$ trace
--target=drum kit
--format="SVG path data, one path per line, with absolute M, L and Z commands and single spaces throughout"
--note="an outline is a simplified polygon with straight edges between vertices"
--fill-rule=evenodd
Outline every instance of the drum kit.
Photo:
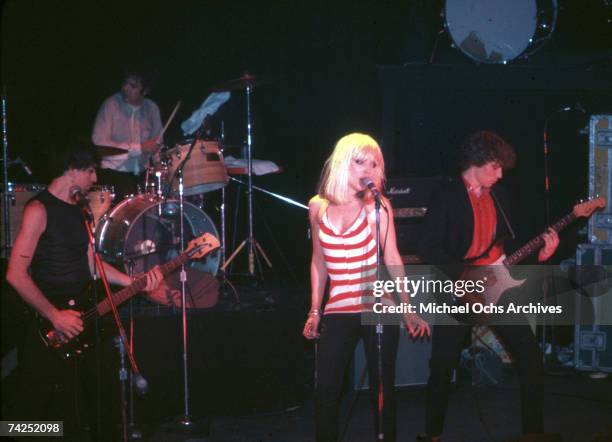
M 145 272 L 154 266 L 168 261 L 179 255 L 182 249 L 181 245 L 205 233 L 210 233 L 219 239 L 219 234 L 212 219 L 197 205 L 188 201 L 179 201 L 179 183 L 182 183 L 184 197 L 201 196 L 224 188 L 230 182 L 221 150 L 217 141 L 194 140 L 194 146 L 188 157 L 191 144 L 179 144 L 171 148 L 161 150 L 159 163 L 146 169 L 144 183 L 137 195 L 127 195 L 115 205 L 111 205 L 115 195 L 112 186 L 101 185 L 92 187 L 88 195 L 89 203 L 95 220 L 96 246 L 106 261 L 136 273 Z M 201 271 L 215 275 L 218 271 L 221 259 L 221 250 L 208 255 L 203 262 L 194 261 L 191 266 Z M 181 236 L 181 205 L 183 213 L 182 219 L 183 231 Z
M 194 138 L 160 150 L 156 164 L 146 169 L 144 183 L 137 195 L 129 195 L 112 208 L 114 194 L 111 186 L 104 185 L 93 187 L 88 196 L 96 224 L 96 246 L 106 261 L 136 272 L 147 271 L 155 265 L 166 262 L 179 254 L 185 243 L 204 233 L 211 233 L 221 240 L 221 248 L 207 256 L 204 263 L 191 263 L 200 270 L 215 274 L 221 269 L 225 279 L 225 268 L 247 244 L 250 276 L 255 276 L 255 256 L 258 252 L 271 268 L 271 263 L 253 236 L 252 189 L 252 132 L 251 100 L 252 86 L 264 83 L 246 72 L 243 76 L 219 86 L 213 90 L 245 89 L 247 98 L 247 136 L 246 143 L 247 167 L 237 172 L 246 174 L 248 180 L 246 184 L 248 227 L 248 236 L 237 248 L 229 259 L 225 260 L 226 243 L 225 238 L 225 189 L 230 181 L 229 172 L 236 173 L 233 169 L 227 168 L 224 160 L 222 144 L 215 140 L 203 139 L 197 134 Z M 221 189 L 221 237 L 210 217 L 198 206 L 188 201 L 184 201 L 184 197 L 203 197 Z M 111 156 L 126 153 L 123 149 L 103 146 L 103 154 Z

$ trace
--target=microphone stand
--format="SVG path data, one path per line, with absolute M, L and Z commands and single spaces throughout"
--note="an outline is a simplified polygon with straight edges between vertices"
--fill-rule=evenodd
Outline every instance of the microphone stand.
M 6 90 L 4 85 L 2 89 L 1 106 L 2 128 L 2 166 L 3 176 L 2 199 L 2 225 L 3 231 L 2 233 L 4 240 L 1 253 L 2 257 L 8 259 L 10 255 L 13 244 L 13 240 L 11 232 L 11 219 L 10 214 L 12 195 L 12 189 L 8 174 L 9 167 L 16 164 L 20 165 L 28 175 L 32 174 L 31 170 L 23 160 L 19 157 L 14 160 L 9 160 L 8 149 L 8 128 L 7 107 Z
M 134 376 L 144 380 L 141 374 L 133 354 L 131 343 L 128 342 L 125 330 L 119 316 L 106 275 L 101 257 L 96 248 L 95 239 L 92 226 L 89 222 L 93 223 L 93 216 L 88 206 L 83 206 L 84 221 L 90 244 L 92 248 L 94 259 L 94 280 L 99 276 L 104 286 L 106 297 L 111 308 L 113 318 L 119 334 L 115 339 L 115 342 L 120 354 L 121 364 L 119 371 L 119 379 L 121 383 L 121 399 L 122 431 L 123 441 L 127 442 L 127 417 L 125 391 L 125 381 L 127 377 L 124 361 L 125 354 L 127 354 L 131 369 Z M 145 393 L 147 387 L 141 387 L 141 394 Z
M 377 316 L 376 332 L 377 338 L 377 365 L 378 377 L 377 412 L 377 419 L 378 427 L 377 440 L 384 441 L 383 417 L 385 396 L 384 398 L 383 380 L 382 357 L 383 326 L 381 322 L 380 312 Z M 382 253 L 381 240 L 380 217 L 381 201 L 379 197 L 375 197 L 375 213 L 376 235 L 376 242 L 377 246 L 376 255 L 376 276 L 377 280 L 381 280 L 381 263 Z
M 182 432 L 191 433 L 208 434 L 208 422 L 204 421 L 196 425 L 190 414 L 189 403 L 189 383 L 188 360 L 188 339 L 186 302 L 187 294 L 187 273 L 185 269 L 185 264 L 183 263 L 180 271 L 181 293 L 182 338 L 183 348 L 182 360 L 183 362 L 183 382 L 184 406 L 183 415 L 178 418 L 176 422 L 177 426 L 176 428 Z M 204 121 L 196 133 L 188 152 L 184 159 L 179 165 L 169 183 L 169 189 L 171 189 L 173 180 L 178 177 L 179 201 L 179 228 L 181 253 L 185 248 L 184 221 L 184 194 L 183 169 L 191 154 L 197 142 L 202 136 L 205 129 Z
M 138 440 L 142 439 L 142 432 L 136 425 L 135 420 L 134 379 L 134 373 L 130 372 L 131 381 L 129 385 L 129 403 L 130 407 L 129 412 L 129 420 L 126 427 L 129 429 L 129 440 Z M 129 326 L 130 330 L 129 335 L 129 343 L 130 347 L 134 352 L 134 300 L 132 297 L 129 301 Z M 134 261 L 131 259 L 127 260 L 128 276 L 133 279 L 134 269 Z M 123 346 L 121 346 L 120 351 Z
M 3 150 L 2 154 L 3 164 L 3 187 L 2 191 L 3 203 L 3 227 L 4 241 L 2 253 L 4 258 L 9 258 L 12 246 L 10 219 L 11 195 L 9 191 L 8 169 L 9 165 L 8 150 L 7 124 L 6 95 L 5 89 L 3 86 L 1 103 L 2 121 L 2 140 Z
M 556 110 L 548 116 L 545 120 L 543 131 L 543 145 L 544 167 L 544 179 L 545 201 L 545 223 L 546 229 L 550 224 L 550 188 L 549 165 L 549 134 L 548 127 L 551 120 L 558 115 L 564 112 L 575 110 L 584 113 L 584 111 L 578 102 L 577 107 L 569 106 L 565 106 Z M 546 316 L 544 314 L 541 331 L 542 329 L 541 339 L 542 361 L 546 364 L 546 344 L 547 336 L 546 329 L 547 325 L 546 320 Z M 544 291 L 544 302 L 546 306 L 548 303 L 548 295 L 547 291 Z M 550 280 L 554 291 L 554 279 L 551 274 Z

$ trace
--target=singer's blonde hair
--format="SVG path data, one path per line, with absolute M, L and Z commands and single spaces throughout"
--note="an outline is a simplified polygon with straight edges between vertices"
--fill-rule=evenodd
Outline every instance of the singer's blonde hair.
M 349 179 L 349 169 L 352 160 L 365 160 L 369 156 L 375 161 L 377 165 L 370 177 L 378 189 L 382 190 L 385 180 L 385 168 L 383 155 L 377 142 L 368 135 L 360 133 L 352 133 L 341 138 L 337 143 L 332 153 L 325 163 L 321 176 L 318 188 L 318 195 L 337 205 L 349 202 L 352 197 L 348 183 Z M 372 200 L 371 192 L 363 192 L 360 196 L 367 201 Z

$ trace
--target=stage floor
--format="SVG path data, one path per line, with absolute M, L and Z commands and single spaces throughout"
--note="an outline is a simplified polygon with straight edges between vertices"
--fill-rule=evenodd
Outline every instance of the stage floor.
M 563 375 L 546 375 L 545 428 L 548 433 L 560 433 L 564 442 L 612 442 L 612 378 L 595 380 L 582 373 L 569 372 Z M 498 386 L 473 386 L 462 383 L 458 384 L 450 398 L 443 442 L 475 442 L 514 441 L 520 438 L 519 395 L 513 378 L 509 377 Z M 151 437 L 151 441 L 206 440 L 217 442 L 305 442 L 314 440 L 314 416 L 312 400 L 306 400 L 302 407 L 282 412 L 234 416 L 212 416 L 209 439 L 182 438 L 159 432 Z M 409 389 L 401 389 L 398 394 L 398 441 L 414 441 L 417 434 L 423 431 L 425 392 L 423 386 Z M 362 391 L 355 401 L 343 442 L 370 442 L 374 440 L 371 412 L 368 393 Z M 347 395 L 344 402 L 341 426 L 346 423 L 349 406 L 353 398 Z

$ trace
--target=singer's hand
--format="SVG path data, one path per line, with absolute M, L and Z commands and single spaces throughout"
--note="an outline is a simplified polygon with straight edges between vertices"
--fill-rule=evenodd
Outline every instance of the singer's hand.
M 303 335 L 306 339 L 311 340 L 316 339 L 320 336 L 318 331 L 320 319 L 320 315 L 309 315 L 304 327 L 303 331 Z
M 422 319 L 418 314 L 407 313 L 403 317 L 406 329 L 408 330 L 410 337 L 415 338 L 422 338 L 426 336 L 430 336 L 431 332 L 429 324 Z

